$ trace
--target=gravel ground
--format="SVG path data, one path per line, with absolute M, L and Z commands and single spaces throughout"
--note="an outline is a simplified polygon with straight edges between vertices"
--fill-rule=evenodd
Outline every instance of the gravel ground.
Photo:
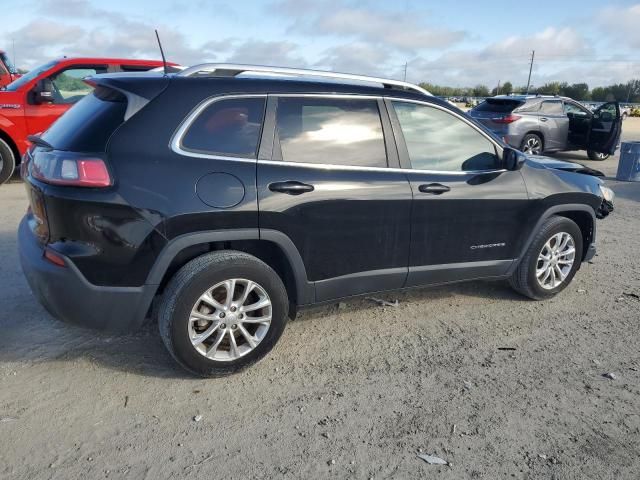
M 362 299 L 307 311 L 289 325 L 280 343 L 264 361 L 246 372 L 225 379 L 207 380 L 190 378 L 177 368 L 161 343 L 155 324 L 132 336 L 107 336 L 54 321 L 34 300 L 21 273 L 16 252 L 16 228 L 28 202 L 19 181 L 0 187 L 0 479 L 140 478 L 402 478 L 637 479 L 640 467 L 640 184 L 609 182 L 618 195 L 614 214 L 599 224 L 598 256 L 579 271 L 573 283 L 559 296 L 547 302 L 531 302 L 516 295 L 503 283 L 472 283 L 386 295 L 399 301 L 398 308 L 382 307 Z M 604 170 L 609 177 L 615 176 L 617 157 L 604 162 L 589 162 L 583 153 L 559 155 Z M 640 140 L 640 118 L 625 121 L 624 138 Z M 420 451 L 449 460 L 449 466 L 430 465 L 416 457 Z M 602 376 L 614 371 L 614 380 Z

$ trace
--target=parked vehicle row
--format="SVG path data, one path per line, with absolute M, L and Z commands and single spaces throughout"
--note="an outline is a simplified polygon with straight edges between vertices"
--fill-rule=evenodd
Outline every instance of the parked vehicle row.
M 73 105 L 93 90 L 93 86 L 83 81 L 84 77 L 111 72 L 134 72 L 145 71 L 162 66 L 162 62 L 149 60 L 136 60 L 105 58 L 64 58 L 49 62 L 34 69 L 5 86 L 0 92 L 0 185 L 9 179 L 29 145 L 28 136 L 44 131 Z
M 526 153 L 535 155 L 560 151 L 585 150 L 591 160 L 603 160 L 615 151 L 620 138 L 622 118 L 618 102 L 605 103 L 592 112 L 581 104 L 566 97 L 531 95 L 504 95 L 489 98 L 469 112 L 470 116 L 482 123 L 510 145 Z
M 595 255 L 596 220 L 612 211 L 613 194 L 596 176 L 581 174 L 572 164 L 530 158 L 502 143 L 479 122 L 414 85 L 396 81 L 324 72 L 232 65 L 200 65 L 169 76 L 161 73 L 97 75 L 88 81 L 95 88 L 41 136 L 34 138 L 22 167 L 31 205 L 18 230 L 21 264 L 33 292 L 55 317 L 100 329 L 129 330 L 140 326 L 151 311 L 157 311 L 161 337 L 174 358 L 186 369 L 204 377 L 229 374 L 255 363 L 272 349 L 298 308 L 366 293 L 476 279 L 508 279 L 515 290 L 532 299 L 552 298 L 569 284 L 582 263 Z M 597 150 L 608 155 L 613 149 L 601 142 Z

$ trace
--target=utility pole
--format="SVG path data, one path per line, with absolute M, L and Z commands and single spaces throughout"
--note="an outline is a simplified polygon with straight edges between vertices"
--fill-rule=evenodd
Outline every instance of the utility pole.
M 16 68 L 17 70 L 16 64 L 15 47 L 15 40 L 16 39 L 12 38 L 12 48 L 13 64 L 14 68 Z
M 499 79 L 496 90 L 496 95 L 499 95 L 500 93 L 500 85 L 501 81 Z
M 527 85 L 526 91 L 527 95 L 529 92 L 531 76 L 533 63 L 534 62 L 535 50 L 533 50 L 532 53 L 531 58 L 530 67 Z
M 404 69 L 404 80 L 402 80 L 406 82 L 407 74 L 407 72 L 408 62 L 405 62 Z

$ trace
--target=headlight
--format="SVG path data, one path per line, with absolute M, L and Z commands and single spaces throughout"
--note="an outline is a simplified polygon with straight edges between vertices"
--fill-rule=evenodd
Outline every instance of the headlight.
M 615 193 L 610 188 L 600 185 L 600 189 L 602 196 L 605 200 L 612 203 L 615 197 Z

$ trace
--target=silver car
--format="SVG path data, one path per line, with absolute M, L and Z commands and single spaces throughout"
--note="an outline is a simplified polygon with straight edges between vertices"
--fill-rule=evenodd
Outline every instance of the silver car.
M 469 115 L 478 120 L 510 145 L 526 153 L 537 154 L 576 150 L 586 150 L 591 160 L 604 160 L 614 153 L 620 137 L 622 119 L 619 104 L 615 102 L 605 103 L 592 112 L 588 108 L 569 98 L 554 96 L 524 95 L 504 95 L 488 98 L 470 111 Z

